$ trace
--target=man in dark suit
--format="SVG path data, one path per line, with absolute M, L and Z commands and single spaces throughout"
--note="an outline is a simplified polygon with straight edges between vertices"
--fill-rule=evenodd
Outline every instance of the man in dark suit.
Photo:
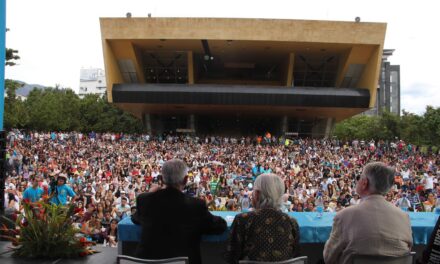
M 214 216 L 209 212 L 204 201 L 186 196 L 182 193 L 186 180 L 187 167 L 183 161 L 176 159 L 165 162 L 162 169 L 162 177 L 167 188 L 148 193 L 143 193 L 137 197 L 137 209 L 132 218 L 133 222 L 142 226 L 141 240 L 137 249 L 136 256 L 140 258 L 151 259 L 158 259 L 187 256 L 191 264 L 201 263 L 200 248 L 200 242 L 202 234 L 221 234 L 226 230 L 227 226 L 225 220 L 220 217 Z

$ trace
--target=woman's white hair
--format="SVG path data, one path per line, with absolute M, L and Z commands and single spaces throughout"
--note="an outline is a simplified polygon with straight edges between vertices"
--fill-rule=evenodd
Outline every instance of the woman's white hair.
M 184 178 L 187 174 L 188 169 L 187 166 L 182 160 L 178 159 L 173 159 L 164 163 L 162 169 L 162 174 L 164 183 L 168 186 L 178 187 L 183 184 Z
M 280 177 L 275 174 L 261 174 L 256 178 L 254 185 L 254 191 L 259 191 L 259 198 L 256 204 L 256 208 L 270 208 L 279 209 L 281 205 L 282 201 L 282 197 L 284 192 L 284 186 L 283 182 Z

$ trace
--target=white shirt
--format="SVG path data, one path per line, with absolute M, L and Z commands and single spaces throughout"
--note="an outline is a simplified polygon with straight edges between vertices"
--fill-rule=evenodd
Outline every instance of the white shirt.
M 425 186 L 424 184 L 425 189 L 433 189 L 434 187 L 434 177 L 432 176 L 426 175 L 424 181 Z

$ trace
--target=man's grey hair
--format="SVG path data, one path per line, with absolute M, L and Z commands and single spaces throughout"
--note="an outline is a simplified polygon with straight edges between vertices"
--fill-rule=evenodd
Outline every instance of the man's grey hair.
M 374 162 L 366 165 L 363 170 L 363 174 L 368 178 L 369 184 L 369 190 L 371 194 L 378 194 L 385 195 L 389 190 L 392 186 L 394 181 L 394 172 L 395 172 L 394 168 L 388 166 L 381 162 Z
M 179 159 L 173 159 L 164 163 L 162 169 L 162 175 L 164 183 L 168 186 L 179 187 L 183 184 L 184 178 L 187 174 L 188 169 L 186 164 L 181 160 Z
M 257 209 L 260 208 L 270 208 L 279 209 L 281 205 L 282 201 L 282 196 L 284 192 L 284 186 L 283 182 L 280 177 L 274 174 L 261 174 L 256 178 L 254 185 L 254 191 L 259 191 L 259 200 L 256 205 Z

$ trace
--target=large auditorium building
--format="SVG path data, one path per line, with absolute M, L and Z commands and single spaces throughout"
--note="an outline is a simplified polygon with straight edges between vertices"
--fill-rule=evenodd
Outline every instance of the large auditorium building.
M 147 130 L 153 133 L 176 131 L 195 132 L 205 134 L 261 134 L 267 131 L 279 135 L 286 132 L 309 136 L 328 136 L 335 122 L 342 120 L 365 111 L 375 105 L 386 27 L 386 23 L 256 19 L 192 18 L 128 18 L 100 18 L 107 85 L 107 95 L 110 102 L 142 119 Z

